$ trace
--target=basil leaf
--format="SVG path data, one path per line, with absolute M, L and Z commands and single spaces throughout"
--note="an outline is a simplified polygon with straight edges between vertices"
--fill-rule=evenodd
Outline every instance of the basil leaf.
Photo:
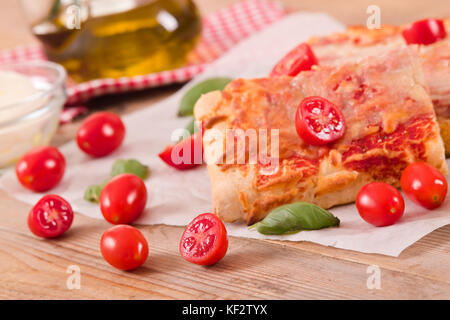
M 111 173 L 111 177 L 124 173 L 128 173 L 133 174 L 139 177 L 144 180 L 146 179 L 149 173 L 149 168 L 138 161 L 134 159 L 124 160 L 125 159 L 120 159 L 115 161 L 112 167 Z
M 99 201 L 101 192 L 109 180 L 109 179 L 102 181 L 102 184 L 98 185 L 90 185 L 86 190 L 84 195 L 84 199 L 91 202 L 96 203 L 100 202 Z
M 255 228 L 260 233 L 266 235 L 282 235 L 295 233 L 304 230 L 315 230 L 335 226 L 339 226 L 340 220 L 329 212 L 313 204 L 304 202 L 295 202 L 295 203 L 284 205 L 273 210 L 261 221 L 251 226 L 250 228 Z
M 197 127 L 195 123 L 195 119 L 192 119 L 190 123 L 184 128 L 189 131 L 190 135 L 194 134 L 195 130 L 196 132 Z
M 125 160 L 123 159 L 119 159 L 114 162 L 109 178 L 105 180 L 99 185 L 90 185 L 86 190 L 84 195 L 84 199 L 91 202 L 95 203 L 99 202 L 101 192 L 110 179 L 115 176 L 124 173 L 128 173 L 133 174 L 139 177 L 144 180 L 148 177 L 149 173 L 149 168 L 138 161 L 134 159 Z
M 188 132 L 189 134 L 190 135 L 186 136 L 184 134 L 179 137 L 178 142 L 180 142 L 189 137 L 193 134 L 198 131 L 195 121 L 195 118 L 193 118 L 188 124 L 185 128 Z
M 181 101 L 178 112 L 178 116 L 182 116 L 181 117 L 193 115 L 193 110 L 195 104 L 202 94 L 217 90 L 224 90 L 225 86 L 233 79 L 221 77 L 216 78 L 211 78 L 201 82 L 195 85 L 190 89 L 186 92 Z

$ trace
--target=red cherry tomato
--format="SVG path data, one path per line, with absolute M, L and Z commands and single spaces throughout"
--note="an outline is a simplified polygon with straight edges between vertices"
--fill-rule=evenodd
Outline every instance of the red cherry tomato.
M 315 96 L 303 98 L 296 111 L 295 122 L 297 133 L 304 142 L 313 145 L 323 145 L 334 141 L 340 138 L 344 135 L 346 128 L 344 117 L 340 109 L 331 102 L 321 97 Z
M 79 148 L 89 155 L 96 157 L 106 156 L 118 148 L 123 142 L 125 134 L 125 127 L 120 117 L 110 112 L 97 112 L 87 118 L 82 124 L 77 133 L 77 137 L 76 137 Z
M 57 185 L 61 180 L 64 174 L 66 163 L 64 156 L 59 151 L 57 148 L 49 146 L 44 146 L 35 148 L 27 152 L 17 163 L 15 169 L 16 175 L 19 181 L 24 187 L 37 192 L 43 192 L 51 189 Z
M 196 217 L 186 228 L 182 236 L 179 247 L 181 256 L 186 260 L 192 263 L 202 265 L 211 265 L 216 263 L 224 257 L 228 248 L 228 240 L 226 228 L 220 219 L 215 215 L 211 213 L 205 213 Z
M 443 203 L 446 197 L 448 186 L 446 179 L 435 167 L 423 162 L 416 162 L 409 165 L 403 172 L 401 178 L 401 188 L 407 197 L 416 203 L 430 210 L 437 208 Z
M 302 71 L 311 70 L 312 66 L 318 64 L 317 58 L 315 56 L 309 45 L 304 42 L 296 47 L 287 54 L 275 65 L 270 74 L 271 77 L 284 75 L 291 76 L 295 76 Z
M 446 37 L 446 30 L 443 21 L 438 19 L 424 19 L 415 22 L 406 27 L 402 32 L 402 34 L 407 44 L 419 44 L 428 45 Z
M 147 189 L 142 179 L 133 174 L 119 174 L 107 183 L 101 192 L 100 197 L 100 208 L 105 220 L 113 224 L 127 224 L 132 222 L 139 218 L 145 208 L 147 200 Z
M 43 197 L 36 203 L 29 213 L 28 218 L 28 225 L 31 232 L 40 237 L 48 238 L 52 238 L 60 236 L 70 228 L 73 220 L 73 212 L 70 204 L 64 199 L 56 195 L 51 194 Z
M 203 159 L 202 133 L 198 132 L 190 136 L 189 138 L 185 139 L 173 146 L 167 146 L 158 156 L 167 164 L 179 170 L 186 170 L 197 166 L 201 164 Z
M 373 182 L 364 186 L 358 193 L 356 201 L 356 206 L 361 217 L 367 222 L 375 226 L 379 227 L 391 225 L 398 221 L 403 216 L 405 205 L 404 200 L 401 194 L 397 189 L 390 185 L 382 182 Z
M 129 225 L 119 225 L 111 228 L 103 233 L 100 243 L 100 247 L 102 255 L 109 264 L 118 269 L 125 270 L 132 270 L 137 268 L 143 264 L 148 258 L 148 244 L 145 238 L 139 230 Z

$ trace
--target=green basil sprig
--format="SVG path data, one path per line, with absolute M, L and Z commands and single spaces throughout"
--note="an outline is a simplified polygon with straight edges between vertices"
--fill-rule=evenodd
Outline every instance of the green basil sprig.
M 195 119 L 193 118 L 188 124 L 185 128 L 187 130 L 188 130 L 191 135 L 194 133 L 197 128 L 197 127 L 195 123 Z
M 114 162 L 114 163 L 111 170 L 111 177 L 124 173 L 130 173 L 135 175 L 139 177 L 144 180 L 148 177 L 149 172 L 149 168 L 138 161 L 134 159 L 129 159 L 127 160 L 123 159 L 119 159 Z
M 181 101 L 178 112 L 178 116 L 182 117 L 187 116 L 193 115 L 193 110 L 195 104 L 202 94 L 217 90 L 223 90 L 225 87 L 232 79 L 223 77 L 219 77 L 215 78 L 211 78 L 198 83 L 186 92 Z
M 190 122 L 186 125 L 185 129 L 188 131 L 189 135 L 186 137 L 184 134 L 179 137 L 178 142 L 180 142 L 189 137 L 196 132 L 198 132 L 198 130 L 197 126 L 195 122 L 195 118 L 192 118 Z
M 113 177 L 120 174 L 127 173 L 133 174 L 139 177 L 144 180 L 148 177 L 150 171 L 148 167 L 142 164 L 138 161 L 134 159 L 124 160 L 126 159 L 119 159 L 114 162 L 111 170 L 110 177 L 98 185 L 90 185 L 86 190 L 84 195 L 84 199 L 91 202 L 97 203 L 99 202 L 100 194 L 104 187 L 109 181 Z
M 260 233 L 266 235 L 283 235 L 295 233 L 304 230 L 315 230 L 330 227 L 339 226 L 340 220 L 329 212 L 313 204 L 304 202 L 295 202 L 295 203 L 284 205 L 277 208 L 272 211 L 261 221 L 251 226 L 251 229 L 255 228 Z

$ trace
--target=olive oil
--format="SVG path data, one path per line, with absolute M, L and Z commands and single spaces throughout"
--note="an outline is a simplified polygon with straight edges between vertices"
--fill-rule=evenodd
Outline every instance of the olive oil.
M 50 59 L 63 65 L 74 81 L 82 81 L 99 78 L 133 76 L 177 68 L 185 64 L 189 52 L 193 49 L 201 34 L 201 18 L 193 2 L 188 0 L 85 0 L 76 2 L 78 6 L 77 17 L 70 17 L 67 12 L 70 8 L 62 6 L 53 6 L 47 18 L 33 26 L 33 31 L 43 44 L 47 55 Z M 79 19 L 79 29 L 69 25 L 67 19 Z

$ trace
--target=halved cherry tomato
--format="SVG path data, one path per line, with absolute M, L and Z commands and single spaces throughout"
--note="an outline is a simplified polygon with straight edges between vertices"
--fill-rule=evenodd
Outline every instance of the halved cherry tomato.
M 70 228 L 73 220 L 73 211 L 70 204 L 66 200 L 59 196 L 51 194 L 43 197 L 36 203 L 29 213 L 27 222 L 31 232 L 40 237 L 48 238 L 52 238 L 60 236 Z
M 106 156 L 118 148 L 123 142 L 125 135 L 125 127 L 120 117 L 113 113 L 109 112 L 97 112 L 87 118 L 82 124 L 77 133 L 77 143 L 80 149 L 89 155 L 96 157 Z
M 375 226 L 379 227 L 391 225 L 398 221 L 402 216 L 404 212 L 405 206 L 404 200 L 401 194 L 397 189 L 390 185 L 382 182 L 373 182 L 364 186 L 357 195 L 356 204 L 357 209 L 361 217 L 367 222 Z
M 148 244 L 145 238 L 139 230 L 129 225 L 119 225 L 111 228 L 103 233 L 100 243 L 100 247 L 102 255 L 107 262 L 116 268 L 123 270 L 132 270 L 137 268 L 143 264 L 148 258 Z
M 186 260 L 192 263 L 202 265 L 211 265 L 216 263 L 224 257 L 228 248 L 228 240 L 226 228 L 220 219 L 215 215 L 211 213 L 205 213 L 196 217 L 186 228 L 181 238 L 179 248 L 181 256 Z
M 407 44 L 421 44 L 428 45 L 446 37 L 446 30 L 444 24 L 442 20 L 430 18 L 417 21 L 411 24 L 405 28 L 402 32 L 402 34 Z
M 44 146 L 35 148 L 27 152 L 17 163 L 15 169 L 16 175 L 19 181 L 24 187 L 37 192 L 43 192 L 51 189 L 57 185 L 61 180 L 65 172 L 66 162 L 64 157 L 57 148 L 49 146 Z
M 121 174 L 116 176 L 105 185 L 100 195 L 100 208 L 105 220 L 113 224 L 128 224 L 139 218 L 145 208 L 147 200 L 147 189 L 142 179 L 133 174 Z
M 315 56 L 309 45 L 304 42 L 296 47 L 287 54 L 275 65 L 270 74 L 271 77 L 284 75 L 291 76 L 295 76 L 302 71 L 311 70 L 312 66 L 318 64 L 317 58 Z
M 446 179 L 435 167 L 423 162 L 416 162 L 407 166 L 403 172 L 401 178 L 401 188 L 407 197 L 416 203 L 430 210 L 437 208 L 443 203 L 446 197 L 448 186 Z
M 295 122 L 297 133 L 304 142 L 313 145 L 323 145 L 334 141 L 342 137 L 345 133 L 346 127 L 344 117 L 340 109 L 331 102 L 321 97 L 316 96 L 312 96 L 303 99 L 300 103 L 296 111 Z
M 203 153 L 202 132 L 197 132 L 190 136 L 189 138 L 185 139 L 173 146 L 169 145 L 158 155 L 164 162 L 173 167 L 179 170 L 184 170 L 192 168 L 197 166 L 201 164 L 203 160 Z

